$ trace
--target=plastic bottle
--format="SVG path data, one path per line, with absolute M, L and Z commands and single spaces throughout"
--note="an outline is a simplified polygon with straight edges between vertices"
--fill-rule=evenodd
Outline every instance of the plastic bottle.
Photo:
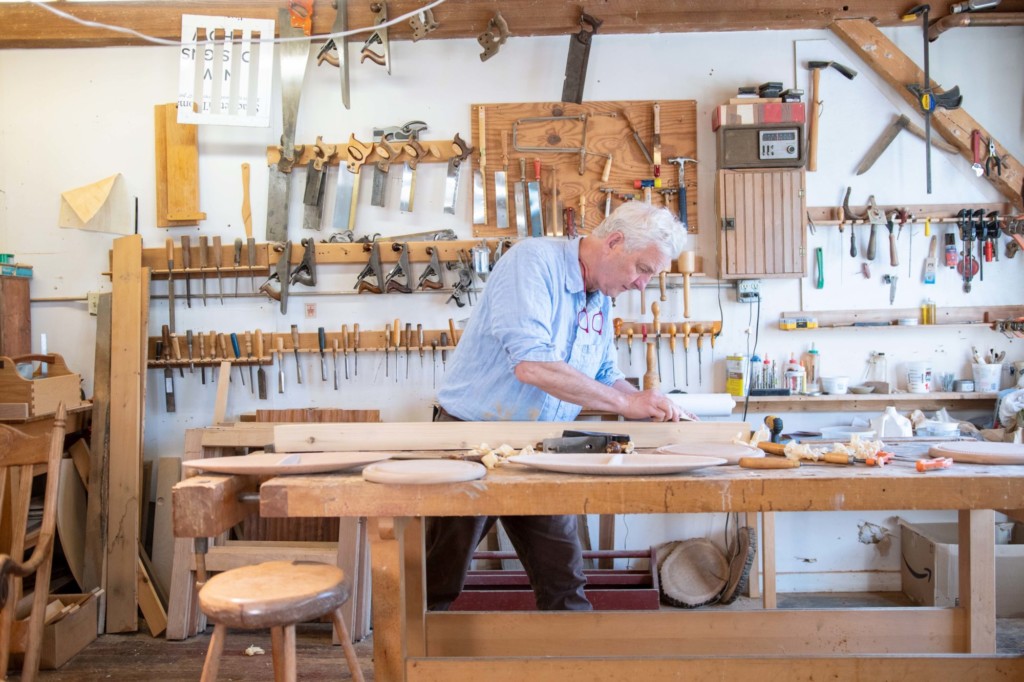
M 804 367 L 799 364 L 792 353 L 789 360 L 784 367 L 784 372 L 785 388 L 789 388 L 792 394 L 802 394 L 806 392 L 806 373 Z
M 820 377 L 820 355 L 813 342 L 810 349 L 802 355 L 801 364 L 805 371 L 806 392 L 813 392 L 817 390 Z
M 888 406 L 883 414 L 870 420 L 871 427 L 876 433 L 876 438 L 895 437 L 909 437 L 913 435 L 913 428 L 911 422 L 908 418 L 901 416 L 896 410 L 895 406 Z

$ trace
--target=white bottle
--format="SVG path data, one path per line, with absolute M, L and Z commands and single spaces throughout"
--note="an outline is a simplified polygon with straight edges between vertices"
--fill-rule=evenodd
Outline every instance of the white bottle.
M 900 415 L 894 406 L 887 406 L 884 413 L 870 420 L 871 428 L 876 432 L 876 438 L 895 437 L 911 437 L 913 434 L 913 428 L 910 420 Z

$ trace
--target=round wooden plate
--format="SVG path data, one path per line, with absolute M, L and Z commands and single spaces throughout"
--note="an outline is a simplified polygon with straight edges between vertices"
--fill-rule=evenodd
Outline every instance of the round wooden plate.
M 934 445 L 929 450 L 929 455 L 933 457 L 950 457 L 956 462 L 986 464 L 1024 465 L 1024 445 L 1009 443 L 978 441 L 954 441 Z
M 739 444 L 723 442 L 689 442 L 668 445 L 657 448 L 655 452 L 659 454 L 686 456 L 715 457 L 725 459 L 727 464 L 738 464 L 740 458 L 747 457 L 764 457 L 764 452 L 758 448 Z
M 446 459 L 390 460 L 371 464 L 363 470 L 362 475 L 365 481 L 392 484 L 432 484 L 471 481 L 481 478 L 486 474 L 486 467 L 476 462 Z

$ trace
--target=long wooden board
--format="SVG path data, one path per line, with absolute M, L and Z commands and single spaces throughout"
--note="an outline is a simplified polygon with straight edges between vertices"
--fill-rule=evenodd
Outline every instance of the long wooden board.
M 550 234 L 551 194 L 556 172 L 560 207 L 573 208 L 582 232 L 591 230 L 603 220 L 606 195 L 599 188 L 613 188 L 613 209 L 623 202 L 619 195 L 630 194 L 643 201 L 643 191 L 634 188 L 634 180 L 654 179 L 654 171 L 641 152 L 630 130 L 627 120 L 632 123 L 650 153 L 654 155 L 654 100 L 587 102 L 580 105 L 560 102 L 530 103 L 476 104 L 471 107 L 472 143 L 476 149 L 471 158 L 474 170 L 479 169 L 480 155 L 479 108 L 485 109 L 485 133 L 487 225 L 474 225 L 474 237 L 516 236 L 516 226 L 511 184 L 521 179 L 519 159 L 527 160 L 526 179 L 534 179 L 534 160 L 540 158 L 542 166 L 541 184 L 545 230 Z M 696 158 L 697 126 L 696 102 L 692 100 L 660 100 L 661 189 L 678 189 L 677 165 L 667 162 L 672 157 Z M 509 229 L 497 228 L 494 206 L 494 172 L 503 170 L 502 143 L 508 135 Z M 685 180 L 688 196 L 688 223 L 691 234 L 697 232 L 697 175 L 692 164 L 686 164 Z M 515 147 L 558 148 L 578 148 L 582 145 L 587 150 L 581 175 L 579 152 L 517 151 Z M 586 114 L 586 123 L 574 119 L 539 121 L 526 121 L 522 119 L 550 117 L 578 117 Z M 612 154 L 612 164 L 608 182 L 601 180 L 607 158 L 597 154 Z M 663 205 L 665 197 L 655 188 L 652 193 L 652 204 Z M 581 222 L 579 200 L 582 193 L 585 204 L 585 226 Z M 676 195 L 668 200 L 671 211 L 678 215 Z

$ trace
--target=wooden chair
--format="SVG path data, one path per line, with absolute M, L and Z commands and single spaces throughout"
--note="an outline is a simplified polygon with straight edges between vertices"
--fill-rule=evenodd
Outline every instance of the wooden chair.
M 349 599 L 349 588 L 342 570 L 333 565 L 311 562 L 270 561 L 264 563 L 236 568 L 217 574 L 207 581 L 199 592 L 199 607 L 215 625 L 201 677 L 202 682 L 216 681 L 227 628 L 252 629 L 269 628 L 271 632 L 273 664 L 276 680 L 296 681 L 295 625 L 330 614 L 353 679 L 360 682 L 364 679 L 349 634 L 342 617 L 341 606 Z
M 9 501 L 10 517 L 5 523 L 10 529 L 10 546 L 2 548 L 9 553 L 0 554 L 0 668 L 0 678 L 6 677 L 11 653 L 24 652 L 21 680 L 29 682 L 35 679 L 39 667 L 45 614 L 48 599 L 52 557 L 55 539 L 55 523 L 60 461 L 63 454 L 66 412 L 64 403 L 59 403 L 50 433 L 32 437 L 10 426 L 0 424 L 0 509 L 4 509 L 6 490 L 10 487 L 11 497 Z M 23 561 L 26 548 L 28 518 L 33 480 L 39 466 L 45 466 L 46 480 L 41 526 L 30 557 Z M 22 579 L 35 573 L 35 583 L 31 609 L 27 618 L 19 620 L 15 612 L 22 593 Z

